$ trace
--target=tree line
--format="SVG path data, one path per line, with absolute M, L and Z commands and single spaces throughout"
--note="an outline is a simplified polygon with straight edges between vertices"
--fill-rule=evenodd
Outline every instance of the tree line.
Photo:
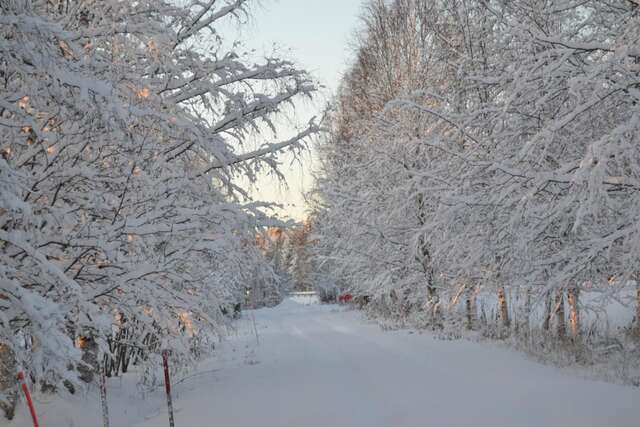
M 612 300 L 636 312 L 616 335 L 623 346 L 640 332 L 640 257 L 640 4 L 630 0 L 595 1 L 495 0 L 368 0 L 363 7 L 361 26 L 354 38 L 353 63 L 344 77 L 329 117 L 332 132 L 319 147 L 321 166 L 312 194 L 312 223 L 317 240 L 313 246 L 314 273 L 319 286 L 350 290 L 377 317 L 405 320 L 410 318 L 427 327 L 457 331 L 471 329 L 529 344 L 540 349 L 551 342 L 575 343 L 574 352 L 585 350 L 596 335 L 605 335 L 606 312 L 595 327 L 582 319 L 602 312 Z
M 237 184 L 239 175 L 255 179 L 256 170 L 277 168 L 274 158 L 281 149 L 298 147 L 319 130 L 314 122 L 301 126 L 290 139 L 278 139 L 276 119 L 299 99 L 311 97 L 318 87 L 308 73 L 286 59 L 270 56 L 257 61 L 223 29 L 246 24 L 253 1 L 63 0 L 0 0 L 0 362 L 0 404 L 9 416 L 16 399 L 15 370 L 24 366 L 35 383 L 54 389 L 78 387 L 84 374 L 125 372 L 131 363 L 139 364 L 143 378 L 153 380 L 162 349 L 172 349 L 173 366 L 180 368 L 210 352 L 227 325 L 224 315 L 244 298 L 247 287 L 264 287 L 282 280 L 256 245 L 256 234 L 266 225 L 274 224 Z M 248 142 L 262 141 L 257 149 Z

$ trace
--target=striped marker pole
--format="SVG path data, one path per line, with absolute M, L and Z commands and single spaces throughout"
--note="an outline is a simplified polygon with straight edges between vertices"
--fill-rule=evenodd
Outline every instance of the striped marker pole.
M 103 427 L 109 427 L 109 416 L 108 412 L 107 393 L 106 377 L 104 369 L 102 368 L 100 378 L 100 394 L 102 409 Z
M 27 385 L 25 376 L 24 371 L 20 370 L 18 374 L 17 378 L 19 382 L 26 400 L 32 419 L 34 427 L 40 427 L 37 419 L 35 410 L 31 396 Z
M 163 350 L 162 355 L 164 372 L 165 386 L 166 394 L 167 398 L 167 402 L 169 417 L 169 427 L 175 427 L 172 401 L 170 380 L 168 362 L 169 354 L 169 350 Z

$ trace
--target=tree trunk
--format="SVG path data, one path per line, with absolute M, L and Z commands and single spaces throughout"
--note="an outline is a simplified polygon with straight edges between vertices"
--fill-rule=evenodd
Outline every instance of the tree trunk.
M 564 294 L 562 289 L 559 289 L 556 294 L 556 306 L 555 310 L 556 324 L 557 336 L 562 339 L 562 338 L 566 337 L 565 311 L 564 306 Z
M 510 322 L 507 302 L 506 295 L 504 287 L 498 287 L 498 298 L 500 317 L 503 328 L 510 328 Z
M 530 332 L 530 321 L 532 305 L 531 302 L 531 290 L 528 286 L 525 291 L 524 315 L 523 323 L 522 326 L 524 330 L 525 337 L 528 337 Z
M 572 339 L 577 340 L 580 335 L 580 328 L 579 305 L 579 289 L 575 288 L 571 288 L 567 290 L 567 300 L 569 307 L 570 313 L 569 315 L 570 327 Z
M 546 301 L 545 316 L 543 324 L 543 330 L 548 333 L 550 331 L 551 325 L 551 320 L 553 312 L 553 301 L 551 295 L 552 294 L 548 292 L 546 296 Z
M 427 309 L 430 315 L 431 319 L 431 323 L 433 328 L 441 328 L 440 319 L 440 311 L 439 296 L 436 289 L 433 285 L 429 284 L 427 287 Z
M 92 383 L 94 378 L 94 374 L 99 371 L 98 352 L 99 350 L 98 345 L 94 338 L 90 336 L 81 336 L 78 340 L 78 346 L 82 353 L 81 359 L 82 363 L 78 364 L 77 370 L 80 374 L 79 378 L 86 383 Z
M 4 394 L 4 400 L 0 400 L 0 408 L 3 412 L 5 417 L 10 421 L 15 415 L 15 409 L 18 397 L 18 390 L 16 378 L 16 368 L 14 354 L 7 345 L 0 343 L 0 394 Z
M 636 279 L 636 305 L 635 326 L 634 328 L 636 336 L 640 337 L 640 280 Z
M 466 328 L 469 330 L 473 330 L 476 324 L 477 313 L 476 304 L 476 286 L 469 286 L 467 290 L 466 305 Z

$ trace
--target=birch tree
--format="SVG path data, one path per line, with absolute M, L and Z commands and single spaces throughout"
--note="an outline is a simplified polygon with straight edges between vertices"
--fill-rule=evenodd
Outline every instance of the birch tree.
M 352 69 L 346 74 L 338 97 L 333 136 L 323 145 L 323 166 L 314 195 L 317 210 L 320 259 L 330 261 L 355 292 L 399 304 L 386 295 L 422 294 L 418 312 L 453 307 L 461 294 L 478 286 L 493 292 L 499 304 L 497 311 L 505 329 L 519 326 L 512 316 L 530 316 L 533 305 L 551 304 L 546 324 L 555 321 L 557 331 L 564 335 L 565 316 L 552 318 L 568 305 L 572 337 L 580 336 L 581 289 L 602 293 L 597 305 L 618 297 L 637 270 L 638 154 L 638 3 L 631 1 L 549 1 L 526 0 L 479 2 L 369 2 Z M 509 298 L 523 294 L 524 307 L 514 307 Z

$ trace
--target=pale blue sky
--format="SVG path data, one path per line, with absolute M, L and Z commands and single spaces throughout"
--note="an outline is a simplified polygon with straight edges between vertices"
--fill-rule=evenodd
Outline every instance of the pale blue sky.
M 349 57 L 348 43 L 357 25 L 362 0 L 261 0 L 258 7 L 254 7 L 249 29 L 244 36 L 249 46 L 270 50 L 273 43 L 290 48 L 293 55 L 301 64 L 334 89 Z
M 313 105 L 303 107 L 301 115 L 319 115 L 319 110 L 326 102 L 328 96 L 334 92 L 351 56 L 349 42 L 357 25 L 362 0 L 261 0 L 259 6 L 253 8 L 250 24 L 243 27 L 241 37 L 247 47 L 256 49 L 258 53 L 272 53 L 275 44 L 285 57 L 295 60 L 299 65 L 312 72 L 315 78 L 328 87 L 325 96 Z M 312 182 L 310 173 L 313 166 L 313 150 L 303 156 L 302 166 L 296 162 L 292 163 L 290 155 L 282 155 L 283 170 L 288 182 L 289 189 L 283 188 L 275 178 L 261 177 L 251 194 L 258 199 L 287 205 L 283 213 L 299 220 L 303 218 L 305 209 L 302 193 L 309 189 Z

